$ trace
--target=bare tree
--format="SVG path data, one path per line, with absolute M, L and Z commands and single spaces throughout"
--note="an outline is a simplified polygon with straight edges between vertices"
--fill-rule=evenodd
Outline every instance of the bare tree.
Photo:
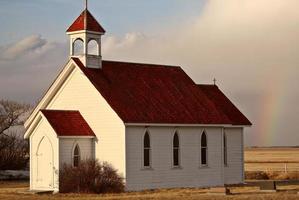
M 31 108 L 31 106 L 27 104 L 22 104 L 14 101 L 4 100 L 0 100 L 0 136 L 2 135 L 6 135 L 6 133 L 5 132 L 12 127 L 16 126 L 23 125 L 25 117 L 24 116 Z
M 28 152 L 29 148 L 28 147 L 28 142 L 18 135 L 22 134 L 24 129 L 20 127 L 16 129 L 12 127 L 20 126 L 24 124 L 24 120 L 25 120 L 31 108 L 31 106 L 27 104 L 22 104 L 14 101 L 4 100 L 0 100 L 0 170 L 16 170 L 25 169 L 27 165 L 29 159 Z
M 25 140 L 17 136 L 17 135 L 13 133 L 8 136 L 4 136 L 4 135 L 0 136 L 0 170 L 21 170 L 26 169 L 29 160 L 29 156 L 28 151 L 29 153 L 29 148 L 28 141 Z

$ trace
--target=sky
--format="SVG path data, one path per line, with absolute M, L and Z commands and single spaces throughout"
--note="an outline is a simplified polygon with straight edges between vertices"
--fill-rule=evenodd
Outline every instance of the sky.
M 250 146 L 279 146 L 299 145 L 299 89 L 299 55 L 299 21 L 299 0 L 190 0 L 186 1 L 178 0 L 108 0 L 89 0 L 89 10 L 98 20 L 107 32 L 103 38 L 102 51 L 104 59 L 177 65 L 181 66 L 184 70 L 196 83 L 205 84 L 212 84 L 212 80 L 216 77 L 218 86 L 251 121 L 253 126 L 245 129 L 245 145 Z M 34 104 L 39 100 L 67 61 L 68 57 L 68 37 L 64 34 L 67 28 L 81 12 L 84 4 L 83 0 L 0 0 L 0 98 L 15 100 Z

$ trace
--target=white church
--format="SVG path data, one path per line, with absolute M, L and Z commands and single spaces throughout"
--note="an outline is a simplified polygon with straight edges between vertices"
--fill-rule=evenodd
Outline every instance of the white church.
M 24 137 L 30 140 L 30 190 L 48 190 L 59 191 L 59 170 L 64 163 L 76 166 L 83 160 L 90 158 L 106 161 L 113 165 L 124 178 L 127 191 L 135 191 L 159 188 L 222 186 L 226 184 L 233 184 L 244 183 L 244 151 L 243 138 L 244 128 L 252 126 L 250 122 L 232 103 L 215 84 L 211 85 L 197 84 L 185 73 L 181 67 L 161 65 L 101 60 L 101 37 L 105 34 L 105 30 L 101 26 L 86 8 L 68 29 L 67 34 L 70 38 L 70 58 L 25 123 L 26 132 Z M 83 48 L 82 52 L 77 52 L 76 47 L 81 44 Z M 97 52 L 91 51 L 97 45 Z

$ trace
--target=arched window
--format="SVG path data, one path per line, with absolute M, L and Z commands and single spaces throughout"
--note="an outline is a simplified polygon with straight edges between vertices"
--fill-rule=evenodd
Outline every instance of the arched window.
M 73 55 L 82 55 L 84 52 L 84 43 L 82 39 L 81 38 L 77 38 L 73 43 Z
M 225 167 L 227 164 L 227 140 L 226 133 L 223 133 L 223 152 L 224 156 L 223 154 L 224 162 Z
M 180 152 L 179 143 L 179 137 L 177 133 L 175 133 L 173 137 L 173 165 L 174 167 L 178 167 L 180 163 L 178 162 L 180 161 L 179 156 Z
M 207 137 L 205 132 L 203 132 L 201 136 L 201 165 L 207 165 Z
M 88 54 L 91 55 L 97 55 L 98 57 L 99 53 L 99 45 L 97 41 L 93 39 L 89 41 L 88 44 Z
M 143 151 L 144 155 L 143 157 L 144 163 L 144 167 L 150 167 L 150 160 L 151 152 L 150 141 L 150 137 L 147 131 L 144 136 L 144 142 L 143 140 L 144 146 L 144 153 Z
M 74 167 L 78 167 L 78 166 L 80 162 L 80 150 L 78 144 L 77 144 L 74 149 L 73 156 L 73 165 Z

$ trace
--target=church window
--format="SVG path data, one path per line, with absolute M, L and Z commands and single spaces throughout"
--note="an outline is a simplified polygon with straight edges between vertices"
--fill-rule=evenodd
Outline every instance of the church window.
M 77 56 L 79 55 L 83 55 L 84 53 L 84 43 L 82 39 L 81 38 L 77 38 L 73 43 L 73 55 Z
M 90 55 L 94 55 L 98 56 L 99 54 L 99 45 L 97 41 L 93 39 L 91 39 L 88 43 L 88 54 Z
M 203 132 L 201 136 L 201 165 L 207 165 L 207 137 L 205 132 Z
M 179 167 L 180 158 L 179 157 L 180 152 L 179 137 L 177 132 L 176 132 L 173 137 L 173 166 L 175 167 Z
M 80 162 L 80 150 L 78 144 L 77 144 L 74 149 L 73 156 L 73 165 L 74 167 L 78 167 Z
M 151 154 L 150 137 L 148 132 L 146 132 L 144 136 L 144 142 L 143 140 L 144 146 L 144 150 L 143 154 L 144 154 L 143 158 L 144 156 L 143 160 L 144 164 L 143 162 L 144 167 L 150 167 L 150 163 L 151 165 L 150 161 L 151 157 L 150 159 Z

